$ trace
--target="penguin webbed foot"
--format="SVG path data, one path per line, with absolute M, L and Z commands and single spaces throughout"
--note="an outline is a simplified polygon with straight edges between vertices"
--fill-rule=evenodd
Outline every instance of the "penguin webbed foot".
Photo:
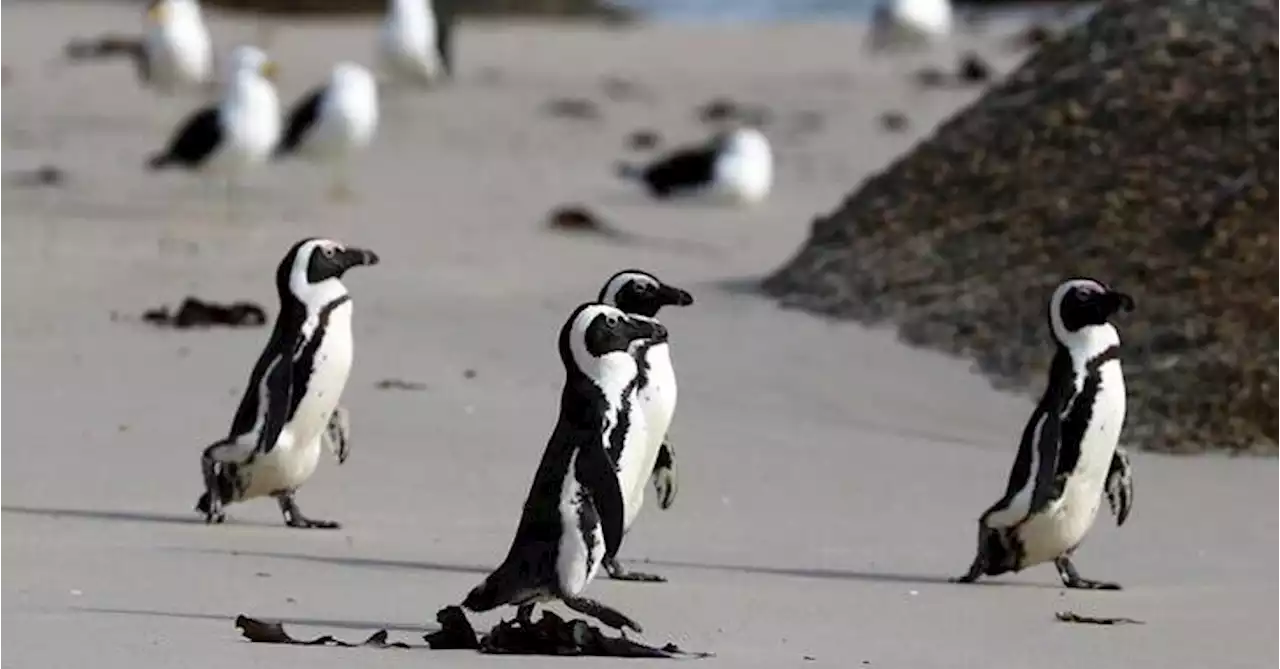
M 637 633 L 642 633 L 642 627 L 624 614 L 597 601 L 582 597 L 566 597 L 562 599 L 567 607 L 575 611 L 595 618 L 607 626 L 620 630 L 630 629 Z
M 1065 587 L 1073 589 L 1104 590 L 1122 590 L 1118 583 L 1089 579 L 1081 577 L 1068 556 L 1062 556 L 1055 559 L 1054 563 Z
M 615 557 L 606 557 L 601 561 L 611 579 L 623 581 L 660 583 L 667 582 L 666 578 L 660 575 L 648 573 L 631 571 L 627 570 Z
M 302 514 L 291 494 L 286 493 L 276 495 L 281 511 L 287 526 L 302 529 L 340 529 L 341 525 L 336 521 L 311 519 Z
M 220 524 L 224 522 L 226 517 L 223 507 L 223 497 L 220 482 L 222 473 L 220 464 L 214 457 L 214 450 L 223 444 L 219 443 L 206 448 L 201 457 L 202 478 L 206 489 L 196 503 L 195 510 L 205 515 L 205 524 Z

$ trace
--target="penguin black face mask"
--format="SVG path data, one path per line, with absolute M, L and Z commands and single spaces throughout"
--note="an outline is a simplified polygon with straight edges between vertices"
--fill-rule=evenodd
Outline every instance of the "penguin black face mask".
M 639 340 L 647 340 L 657 343 L 666 342 L 668 334 L 666 328 L 658 322 L 647 318 L 631 317 L 618 312 L 613 314 L 603 313 L 595 317 L 585 331 L 584 338 L 587 351 L 593 356 L 599 358 L 611 353 L 628 351 L 632 343 Z
M 362 265 L 376 265 L 379 261 L 379 257 L 373 251 L 357 248 L 342 248 L 335 246 L 320 246 L 313 251 L 309 260 L 307 270 L 307 279 L 309 283 L 317 283 L 332 278 L 340 278 L 350 268 Z
M 604 286 L 599 299 L 606 304 L 612 302 L 618 308 L 628 313 L 649 317 L 653 317 L 665 306 L 687 306 L 693 304 L 693 296 L 688 292 L 679 288 L 662 282 L 652 275 L 637 269 L 618 272 Z M 626 281 L 620 287 L 616 287 L 619 281 Z
M 1122 310 L 1130 313 L 1135 307 L 1135 300 L 1127 294 L 1109 289 L 1099 282 L 1082 283 L 1078 286 L 1074 287 L 1063 296 L 1059 308 L 1059 314 L 1064 327 L 1069 331 L 1074 332 L 1084 327 L 1104 324 L 1115 314 Z

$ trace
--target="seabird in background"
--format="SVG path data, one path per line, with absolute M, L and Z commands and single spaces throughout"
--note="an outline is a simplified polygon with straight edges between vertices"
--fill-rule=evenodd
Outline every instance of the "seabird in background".
M 653 197 L 663 199 L 683 195 L 709 194 L 720 199 L 742 204 L 753 204 L 761 201 L 769 194 L 773 179 L 773 157 L 769 142 L 759 130 L 746 124 L 719 132 L 702 145 L 680 147 L 644 166 L 622 164 L 617 167 L 620 177 L 641 181 Z
M 393 78 L 426 86 L 452 74 L 452 30 L 453 18 L 450 12 L 437 12 L 433 0 L 388 0 L 389 4 L 380 34 L 380 56 L 382 69 Z
M 67 57 L 76 60 L 104 58 L 122 54 L 132 59 L 140 81 L 161 93 L 170 94 L 181 91 L 202 89 L 210 83 L 213 58 L 211 41 L 198 0 L 151 0 L 147 8 L 144 34 L 141 38 L 116 35 L 107 35 L 91 40 L 75 40 L 66 47 Z
M 355 153 L 367 147 L 372 140 L 378 123 L 378 105 L 376 85 L 372 74 L 360 65 L 350 62 L 341 62 L 334 67 L 326 84 L 318 86 L 298 101 L 290 112 L 284 134 L 275 154 L 281 158 L 293 156 L 303 157 L 315 162 L 330 164 L 334 170 L 330 195 L 335 199 L 344 199 L 350 195 L 349 178 L 350 163 Z
M 942 39 L 952 33 L 953 13 L 950 0 L 883 0 L 875 9 L 870 29 L 868 45 L 871 51 L 891 50 L 896 48 L 919 46 Z
M 241 174 L 266 161 L 279 141 L 282 126 L 278 98 L 272 82 L 277 67 L 260 48 L 242 45 L 233 50 L 230 59 L 230 73 L 220 101 L 214 106 L 205 107 L 191 114 L 173 135 L 165 149 L 149 158 L 148 165 L 153 171 L 173 166 L 191 170 L 208 171 L 226 177 L 227 218 L 234 218 L 235 191 Z

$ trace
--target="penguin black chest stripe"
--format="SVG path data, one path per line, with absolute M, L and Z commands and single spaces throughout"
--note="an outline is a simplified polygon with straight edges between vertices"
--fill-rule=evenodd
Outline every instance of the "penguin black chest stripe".
M 293 361 L 293 377 L 294 391 L 292 395 L 288 414 L 289 420 L 293 417 L 302 401 L 306 396 L 311 377 L 314 371 L 316 354 L 326 335 L 331 314 L 334 310 L 350 301 L 350 295 L 343 295 L 325 305 L 318 314 L 316 328 Z
M 1061 437 L 1061 447 L 1056 472 L 1057 476 L 1074 471 L 1079 460 L 1081 444 L 1086 430 L 1092 419 L 1094 406 L 1098 393 L 1101 389 L 1101 377 L 1100 368 L 1109 361 L 1119 360 L 1119 346 L 1111 346 L 1101 352 L 1086 363 L 1085 379 L 1081 389 L 1072 399 L 1062 420 Z
M 637 374 L 623 389 L 614 427 L 609 437 L 607 451 L 616 470 L 626 445 L 626 437 L 630 430 L 631 415 L 633 399 L 637 391 L 646 387 L 649 379 L 649 367 L 646 354 L 653 345 L 647 343 L 638 348 L 637 363 Z

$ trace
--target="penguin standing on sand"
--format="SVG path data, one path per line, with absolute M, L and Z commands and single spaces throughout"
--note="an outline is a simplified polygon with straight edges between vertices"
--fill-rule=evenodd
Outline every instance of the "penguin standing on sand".
M 616 167 L 620 177 L 641 182 L 650 195 L 658 199 L 667 199 L 677 196 L 707 195 L 722 202 L 738 204 L 755 204 L 764 200 L 770 192 L 773 180 L 773 154 L 768 140 L 757 128 L 744 125 L 717 133 L 704 144 L 680 147 L 644 166 L 621 164 Z
M 310 238 L 297 242 L 284 257 L 276 270 L 276 284 L 281 308 L 267 346 L 256 363 L 227 437 L 204 449 L 200 463 L 206 490 L 195 505 L 209 523 L 224 521 L 223 505 L 264 496 L 275 497 L 286 522 L 290 527 L 336 529 L 339 523 L 306 518 L 295 503 L 294 492 L 316 471 L 322 445 L 329 447 L 343 463 L 348 455 L 348 413 L 338 406 L 353 358 L 351 297 L 340 279 L 352 267 L 377 264 L 378 256 L 371 251 L 348 247 L 329 239 Z
M 1133 502 L 1132 479 L 1128 457 L 1118 443 L 1126 411 L 1126 393 L 1119 355 L 1120 338 L 1109 319 L 1120 310 L 1132 311 L 1134 299 L 1090 278 L 1073 278 L 1059 285 L 1049 301 L 1050 330 L 1057 345 L 1045 392 L 1026 425 L 1004 496 L 980 517 L 977 555 L 966 574 L 952 581 L 969 583 L 981 576 L 1014 572 L 1052 560 L 1066 588 L 1117 590 L 1118 584 L 1081 578 L 1070 559 L 1092 525 L 1105 494 L 1119 525 L 1125 523 Z
M 687 291 L 664 283 L 652 274 L 636 269 L 619 271 L 607 280 L 600 292 L 598 301 L 618 308 L 628 313 L 653 318 L 663 306 L 685 306 L 693 304 L 693 297 Z M 665 435 L 653 434 L 653 447 L 627 462 L 643 471 L 651 471 L 650 479 L 657 495 L 659 508 L 666 510 L 673 504 L 678 489 L 673 450 Z M 676 381 L 668 352 L 660 350 L 650 354 L 654 358 L 662 357 L 660 363 L 650 368 L 644 378 L 645 383 L 639 390 L 647 406 L 667 415 L 657 420 L 669 423 L 676 403 Z M 656 575 L 626 570 L 613 555 L 607 555 L 602 563 L 611 579 L 652 582 L 664 582 L 666 578 Z M 628 502 L 624 522 L 624 532 L 629 530 L 644 501 L 644 486 L 641 478 L 634 490 L 623 490 Z
M 559 418 L 534 477 L 513 542 L 503 563 L 468 594 L 461 605 L 472 611 L 487 611 L 506 604 L 518 606 L 517 620 L 529 625 L 535 603 L 559 599 L 575 611 L 595 617 L 608 626 L 642 631 L 639 625 L 623 614 L 580 594 L 596 575 L 605 556 L 616 554 L 624 535 L 624 493 L 611 451 L 640 448 L 648 441 L 649 422 L 638 393 L 639 382 L 650 357 L 666 346 L 667 330 L 654 319 L 628 314 L 608 305 L 587 302 L 575 310 L 560 331 L 558 349 L 566 373 Z M 657 426 L 665 435 L 666 425 Z

